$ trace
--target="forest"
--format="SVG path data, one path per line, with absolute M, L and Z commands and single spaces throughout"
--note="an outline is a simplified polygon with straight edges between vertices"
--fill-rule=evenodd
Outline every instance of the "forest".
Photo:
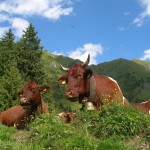
M 74 60 L 68 57 L 53 55 L 41 45 L 41 39 L 37 36 L 38 34 L 34 26 L 30 24 L 20 39 L 16 40 L 13 31 L 10 29 L 1 37 L 0 42 L 0 106 L 0 112 L 19 104 L 17 93 L 28 80 L 33 80 L 40 84 L 48 84 L 51 86 L 51 90 L 47 94 L 43 95 L 45 101 L 48 105 L 50 115 L 42 115 L 39 117 L 35 118 L 29 126 L 29 129 L 22 130 L 18 130 L 14 127 L 7 127 L 0 124 L 0 149 L 5 150 L 35 150 L 33 149 L 39 150 L 43 149 L 48 150 L 74 150 L 117 150 L 139 150 L 143 149 L 146 150 L 150 149 L 150 116 L 130 107 L 126 108 L 118 104 L 109 104 L 105 106 L 99 111 L 89 112 L 85 110 L 80 112 L 81 105 L 77 103 L 72 103 L 64 98 L 65 86 L 59 85 L 58 79 L 64 72 L 60 69 L 60 64 L 69 67 L 76 63 L 81 63 L 81 60 Z M 127 60 L 120 58 L 120 59 L 96 65 L 89 66 L 93 71 L 94 73 L 107 75 L 117 80 L 126 98 L 131 102 L 141 102 L 150 99 L 150 62 L 141 61 L 136 59 L 134 60 Z M 59 119 L 57 113 L 71 111 L 76 112 L 75 122 L 68 124 L 64 123 Z

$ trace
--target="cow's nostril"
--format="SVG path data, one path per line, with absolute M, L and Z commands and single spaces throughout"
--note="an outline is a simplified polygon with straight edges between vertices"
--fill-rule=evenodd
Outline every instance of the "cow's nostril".
M 27 98 L 24 97 L 20 99 L 21 104 L 22 103 L 26 103 L 27 102 Z
M 69 92 L 66 92 L 65 96 L 66 94 L 66 97 L 71 97 L 72 95 L 72 91 L 67 91 Z
M 71 92 L 70 90 L 69 95 L 72 95 L 72 91 Z

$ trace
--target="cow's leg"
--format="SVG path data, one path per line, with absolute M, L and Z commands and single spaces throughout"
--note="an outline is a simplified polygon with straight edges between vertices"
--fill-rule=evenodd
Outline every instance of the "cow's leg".
M 81 106 L 80 110 L 83 111 L 85 110 L 86 104 L 84 103 L 82 103 L 82 108 Z
M 26 118 L 22 118 L 24 119 L 19 119 L 15 122 L 14 126 L 18 129 L 25 129 L 27 127 L 28 121 Z

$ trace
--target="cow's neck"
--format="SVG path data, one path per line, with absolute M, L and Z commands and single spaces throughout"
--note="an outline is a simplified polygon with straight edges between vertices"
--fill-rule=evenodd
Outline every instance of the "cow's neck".
M 92 75 L 90 79 L 90 94 L 88 98 L 88 101 L 91 102 L 93 101 L 95 95 L 96 89 L 96 81 L 94 76 Z
M 27 108 L 22 108 L 26 111 L 22 114 L 21 115 L 18 120 L 22 121 L 21 122 L 17 124 L 19 124 L 23 121 L 21 120 L 25 120 L 25 122 L 28 121 L 29 123 L 30 119 L 30 116 L 33 116 L 31 115 L 35 116 L 35 113 L 37 109 L 37 106 L 36 105 L 32 106 L 31 106 Z
M 37 110 L 38 106 L 39 105 L 32 105 L 34 106 L 29 106 L 31 107 L 27 109 L 27 113 L 30 117 L 30 115 L 34 115 Z
M 43 99 L 41 95 L 40 102 L 40 103 L 37 108 L 36 112 L 36 116 L 38 116 L 43 113 L 43 104 L 42 103 Z

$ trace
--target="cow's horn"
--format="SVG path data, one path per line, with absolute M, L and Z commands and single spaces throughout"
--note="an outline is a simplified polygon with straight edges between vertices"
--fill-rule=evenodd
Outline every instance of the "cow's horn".
M 65 71 L 68 71 L 70 69 L 68 68 L 63 67 L 60 63 L 61 68 Z
M 90 54 L 88 54 L 87 60 L 81 65 L 84 67 L 85 67 L 89 64 L 90 58 Z

